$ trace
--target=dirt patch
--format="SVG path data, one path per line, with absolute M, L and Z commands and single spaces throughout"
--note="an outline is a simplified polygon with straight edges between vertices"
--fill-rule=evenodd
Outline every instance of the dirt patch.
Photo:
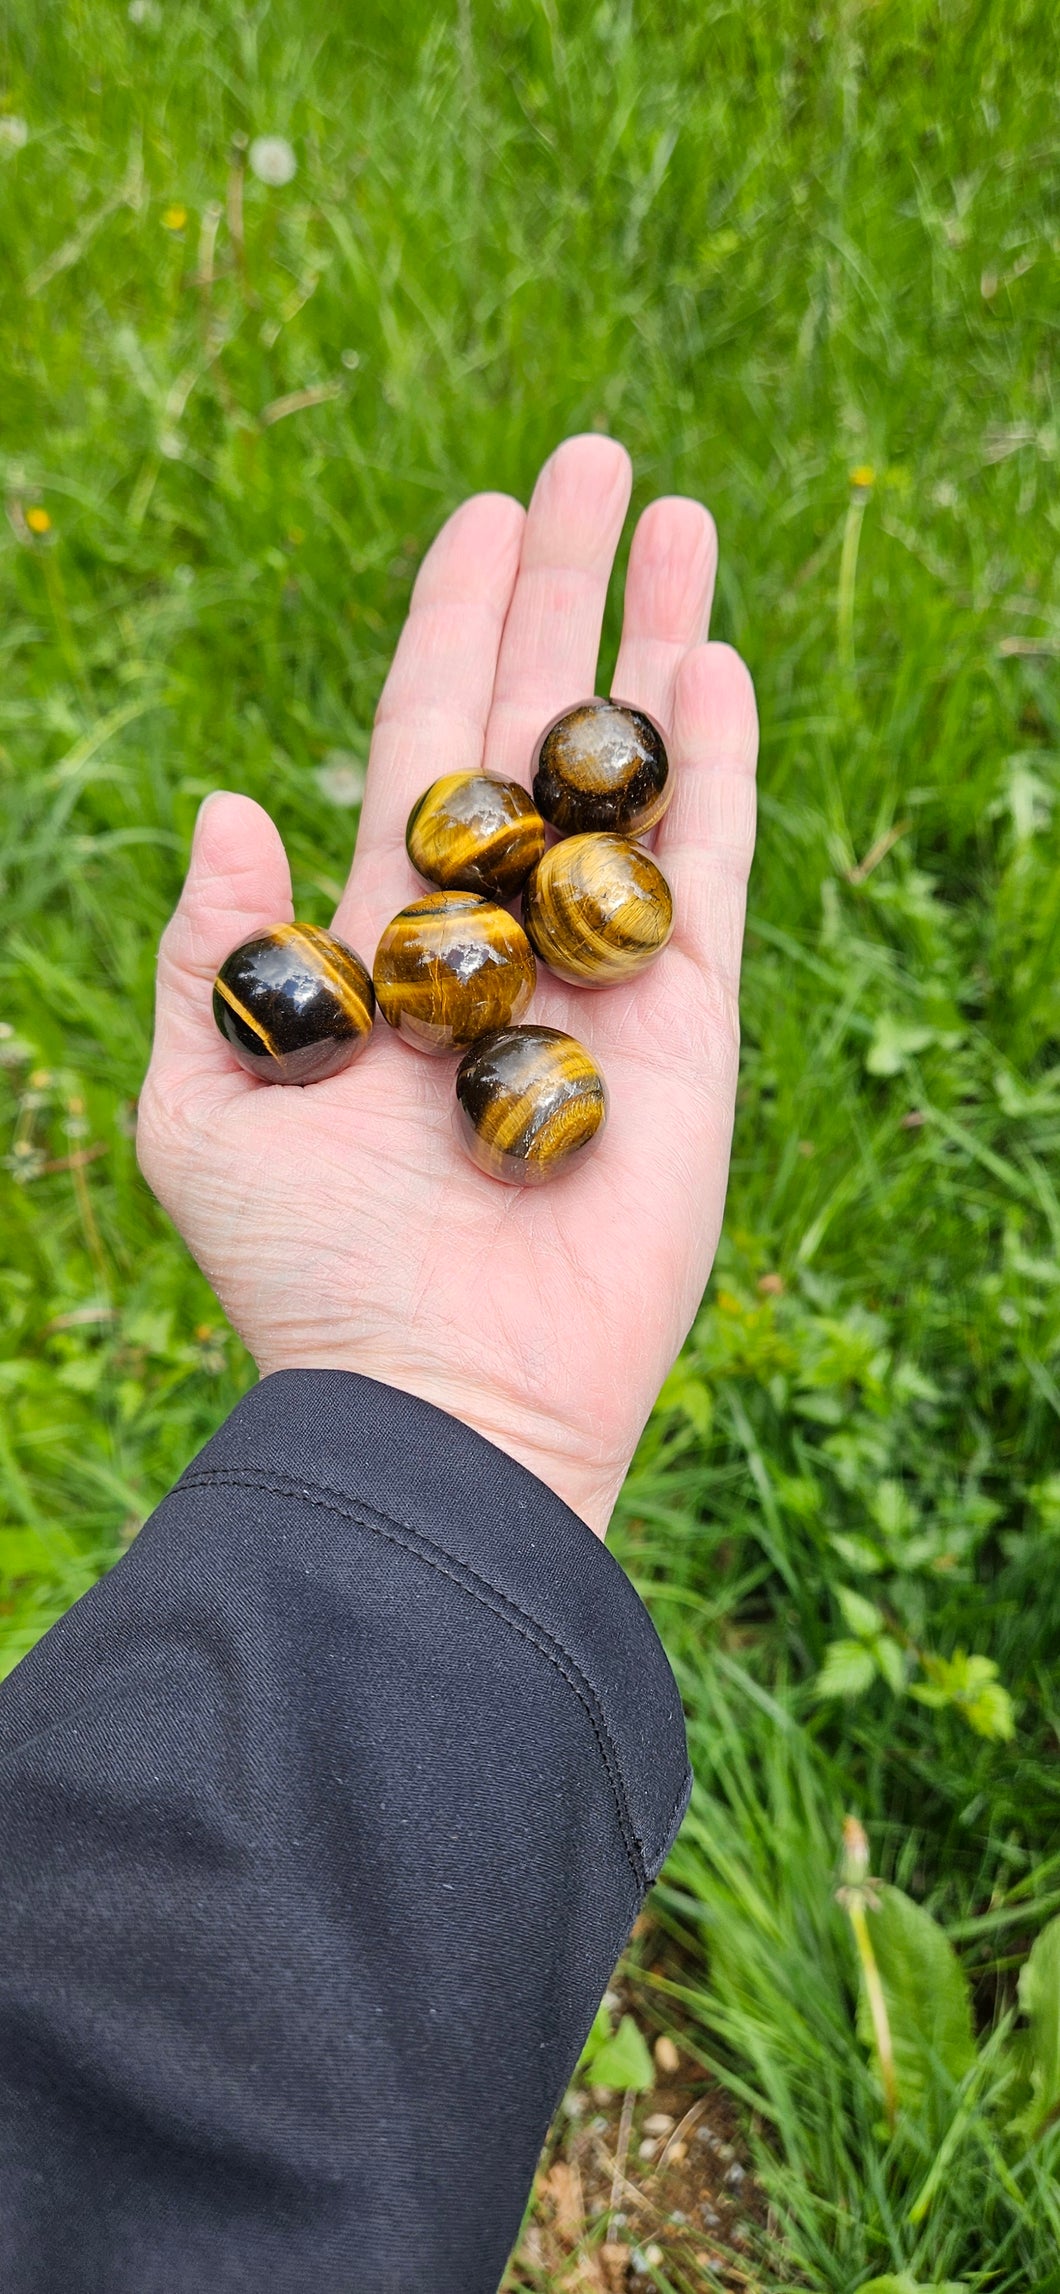
M 575 2087 L 566 2098 L 549 2137 L 536 2182 L 533 2215 L 503 2285 L 510 2294 L 634 2294 L 660 2283 L 686 2294 L 710 2294 L 710 2289 L 755 2290 L 759 2284 L 752 2260 L 767 2226 L 767 2202 L 755 2179 L 731 2103 L 724 2092 L 681 2047 L 680 2038 L 654 2028 L 642 1987 L 625 1979 L 614 1985 L 621 2007 L 635 2016 L 653 2050 L 658 2082 L 648 2093 L 634 2097 Z

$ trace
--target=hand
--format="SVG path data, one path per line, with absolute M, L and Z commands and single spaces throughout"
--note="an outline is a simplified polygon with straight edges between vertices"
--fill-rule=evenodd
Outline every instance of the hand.
M 233 945 L 293 913 L 288 865 L 276 827 L 256 803 L 231 793 L 208 797 L 198 819 L 187 884 L 160 946 L 155 1047 L 140 1103 L 138 1150 L 146 1178 L 178 1226 L 263 1375 L 292 1366 L 349 1368 L 425 1398 L 468 1423 L 539 1476 L 602 1536 L 644 1422 L 696 1311 L 712 1262 L 724 1202 L 737 1065 L 737 995 L 747 873 L 753 848 L 756 715 L 749 675 L 728 646 L 705 643 L 716 558 L 714 524 L 698 503 L 671 497 L 646 510 L 633 537 L 614 693 L 649 710 L 668 732 L 677 790 L 655 843 L 676 900 L 673 942 L 635 983 L 595 993 L 568 988 L 541 969 L 532 1018 L 576 1034 L 600 1061 L 610 1087 L 610 1124 L 592 1161 L 538 1190 L 512 1190 L 481 1175 L 464 1157 L 451 1130 L 453 1063 L 412 1052 L 379 1021 L 369 1046 L 346 1073 L 304 1090 L 262 1086 L 237 1068 L 212 1021 L 211 979 Z M 448 521 L 425 558 L 377 718 L 356 857 L 333 927 L 371 965 L 382 927 L 419 889 L 403 846 L 412 801 L 439 774 L 476 765 L 527 782 L 534 740 L 552 715 L 593 691 L 606 588 L 631 489 L 628 456 L 614 441 L 589 435 L 565 442 L 542 470 L 528 511 L 502 494 L 473 497 Z

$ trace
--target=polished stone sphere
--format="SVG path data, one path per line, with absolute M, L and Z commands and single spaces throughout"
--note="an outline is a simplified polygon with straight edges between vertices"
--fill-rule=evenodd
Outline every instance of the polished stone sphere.
M 650 855 L 630 839 L 610 834 L 582 834 L 565 839 L 547 852 L 529 880 L 523 896 L 523 923 L 536 954 L 556 974 L 575 985 L 605 987 L 633 977 L 666 946 L 673 929 L 673 901 L 667 881 Z
M 471 893 L 438 891 L 410 903 L 387 926 L 379 942 L 372 974 L 382 1016 L 406 1041 L 422 1050 L 439 1053 L 465 1048 L 484 1035 L 518 1020 L 528 1007 L 536 981 L 536 962 L 522 926 L 504 909 Z
M 543 733 L 534 756 L 532 791 L 539 812 L 562 834 L 609 831 L 631 836 L 643 834 L 661 818 L 672 796 L 672 774 L 661 729 L 645 712 L 629 705 L 594 697 L 564 711 Z
M 546 828 L 525 787 L 474 770 L 446 775 L 432 783 L 413 807 L 406 829 L 406 846 L 411 863 L 421 876 L 444 889 L 462 889 L 505 903 L 516 896 L 544 851 Z
M 362 1050 L 372 1030 L 375 1000 L 371 979 L 359 957 L 334 936 L 309 924 L 280 924 L 238 946 L 225 960 L 213 985 L 213 1011 L 216 1023 L 237 1060 L 250 1074 L 268 1083 L 305 1085 L 340 1072 Z
M 584 1160 L 598 1140 L 607 1116 L 607 1092 L 600 1070 L 584 1047 L 562 1031 L 540 1025 L 505 1028 L 473 1046 L 463 1059 L 456 1075 L 456 1125 L 461 1142 L 477 1168 L 506 1183 L 522 1186 L 540 1185 Z

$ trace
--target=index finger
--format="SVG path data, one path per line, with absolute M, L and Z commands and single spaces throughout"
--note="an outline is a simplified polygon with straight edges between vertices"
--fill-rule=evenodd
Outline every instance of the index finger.
M 348 882 L 334 919 L 334 931 L 361 949 L 369 965 L 380 929 L 411 892 L 414 880 L 404 850 L 405 825 L 416 796 L 439 775 L 477 767 L 481 762 L 500 644 L 518 567 L 525 512 L 513 498 L 497 493 L 471 497 L 447 521 L 426 555 L 414 585 L 410 610 L 377 711 L 356 851 Z

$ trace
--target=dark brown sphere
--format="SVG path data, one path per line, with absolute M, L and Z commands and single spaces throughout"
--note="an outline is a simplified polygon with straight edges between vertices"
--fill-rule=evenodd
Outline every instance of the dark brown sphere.
M 445 775 L 431 784 L 413 807 L 406 829 L 406 845 L 410 861 L 421 876 L 444 889 L 464 889 L 503 903 L 515 898 L 544 851 L 546 828 L 525 787 L 474 770 Z
M 484 1035 L 518 1020 L 529 1005 L 536 981 L 535 957 L 521 925 L 504 909 L 470 893 L 438 891 L 409 904 L 387 926 L 379 942 L 372 974 L 382 1016 L 405 1040 L 422 1050 L 439 1053 L 466 1047 Z
M 456 1075 L 456 1122 L 460 1141 L 478 1168 L 505 1183 L 527 1187 L 542 1184 L 584 1160 L 598 1140 L 607 1117 L 607 1094 L 603 1076 L 588 1052 L 574 1038 L 556 1029 L 534 1025 L 504 1029 L 472 1047 L 461 1063 Z
M 575 985 L 605 987 L 633 977 L 666 946 L 673 929 L 673 899 L 667 881 L 650 855 L 630 839 L 610 834 L 582 834 L 565 839 L 547 852 L 529 881 L 523 896 L 523 922 L 535 952 L 556 974 Z
M 672 776 L 662 731 L 643 710 L 595 696 L 563 712 L 543 733 L 535 753 L 532 788 L 537 809 L 560 833 L 611 832 L 632 836 L 644 833 L 662 817 L 672 796 Z
M 375 1001 L 371 978 L 359 957 L 334 936 L 311 925 L 280 924 L 238 946 L 221 967 L 213 987 L 213 1010 L 216 1023 L 237 1060 L 250 1074 L 268 1083 L 305 1085 L 340 1072 L 362 1049 L 372 1031 Z

